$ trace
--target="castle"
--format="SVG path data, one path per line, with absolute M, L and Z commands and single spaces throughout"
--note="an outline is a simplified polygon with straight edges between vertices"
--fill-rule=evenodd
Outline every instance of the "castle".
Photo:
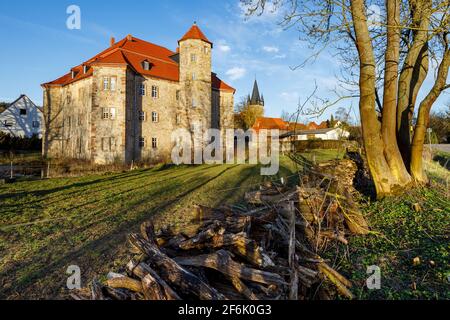
M 176 52 L 129 35 L 118 43 L 111 39 L 110 47 L 89 60 L 71 69 L 70 72 L 60 78 L 42 85 L 44 92 L 44 115 L 43 152 L 45 156 L 72 158 L 89 160 L 99 164 L 115 162 L 128 162 L 144 160 L 157 161 L 169 159 L 174 143 L 170 136 L 175 129 L 183 128 L 193 132 L 196 128 L 225 130 L 233 128 L 234 89 L 219 79 L 211 69 L 211 58 L 213 45 L 195 23 L 179 41 Z

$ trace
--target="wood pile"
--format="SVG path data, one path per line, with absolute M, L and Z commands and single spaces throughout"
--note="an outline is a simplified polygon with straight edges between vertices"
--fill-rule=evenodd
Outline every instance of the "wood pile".
M 350 235 L 368 233 L 368 227 L 350 193 L 337 179 L 310 175 L 302 178 L 300 185 L 293 188 L 268 182 L 258 190 L 245 194 L 245 205 L 213 209 L 196 205 L 191 211 L 191 218 L 188 224 L 182 228 L 167 228 L 156 231 L 152 222 L 143 223 L 140 233 L 128 235 L 133 257 L 121 273 L 108 273 L 107 280 L 102 283 L 94 281 L 89 289 L 82 290 L 71 296 L 75 299 L 114 300 L 216 300 L 233 299 L 267 300 L 282 299 L 300 300 L 307 299 L 330 299 L 338 295 L 350 299 L 354 298 L 351 292 L 352 283 L 332 267 L 330 262 L 320 256 L 329 243 L 347 243 Z

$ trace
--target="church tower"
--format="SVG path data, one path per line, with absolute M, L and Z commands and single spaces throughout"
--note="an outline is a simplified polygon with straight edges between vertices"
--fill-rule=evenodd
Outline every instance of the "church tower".
M 257 110 L 257 114 L 262 115 L 260 116 L 264 115 L 264 107 L 265 103 L 264 102 L 264 98 L 260 93 L 258 85 L 256 78 L 255 80 L 251 97 L 250 94 L 247 99 L 247 104 L 249 108 Z
M 212 49 L 213 45 L 207 38 L 195 23 L 190 29 L 179 41 L 179 57 L 180 79 L 180 84 L 185 94 L 184 100 L 189 123 L 192 128 L 197 125 L 201 125 L 204 130 L 211 128 L 211 97 L 212 93 L 211 62 Z

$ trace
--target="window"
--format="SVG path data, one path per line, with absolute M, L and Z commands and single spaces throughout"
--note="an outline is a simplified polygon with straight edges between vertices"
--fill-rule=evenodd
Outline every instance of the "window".
M 107 138 L 102 138 L 102 151 L 107 152 L 113 151 L 115 147 L 115 138 L 111 137 L 105 137 Z
M 86 65 L 84 65 L 83 68 L 83 73 L 86 74 L 88 70 L 88 66 Z
M 139 146 L 140 148 L 144 148 L 145 146 L 145 138 L 141 137 L 139 139 Z
M 110 78 L 108 77 L 104 77 L 103 80 L 103 90 L 105 91 L 109 90 Z
M 140 111 L 139 114 L 139 120 L 142 121 L 146 121 L 146 113 L 142 111 Z
M 196 62 L 197 61 L 197 57 L 196 54 L 191 54 L 191 62 Z
M 177 90 L 176 93 L 176 100 L 179 101 L 180 99 L 180 90 Z
M 152 147 L 153 149 L 157 149 L 158 147 L 157 138 L 152 138 Z
M 157 123 L 155 122 L 159 122 L 159 116 L 157 112 L 152 112 L 152 122 Z
M 152 86 L 152 98 L 158 98 L 159 92 L 159 90 L 157 86 Z
M 111 77 L 110 80 L 110 89 L 111 91 L 115 91 L 116 89 L 117 77 Z
M 11 127 L 15 125 L 15 122 L 12 120 L 4 120 L 3 123 L 4 126 L 7 127 Z
M 116 109 L 114 108 L 102 108 L 102 119 L 105 120 L 109 119 L 114 120 L 116 117 Z
M 204 48 L 204 53 L 207 54 L 208 52 L 208 48 L 206 45 Z
M 194 97 L 192 100 L 192 108 L 196 108 L 197 107 L 197 103 Z
M 150 70 L 150 62 L 148 61 L 144 61 L 143 64 L 143 69 L 146 70 Z
M 40 125 L 39 121 L 33 121 L 32 123 L 32 127 L 35 128 L 39 128 L 40 126 Z
M 176 123 L 177 125 L 181 124 L 181 116 L 182 115 L 178 114 L 176 116 Z
M 139 89 L 139 93 L 141 96 L 145 96 L 146 94 L 146 88 L 145 84 L 140 84 Z
M 25 109 L 20 109 L 20 114 L 21 116 L 26 115 L 27 115 L 27 110 Z
M 192 80 L 195 81 L 196 79 L 196 73 L 192 73 Z

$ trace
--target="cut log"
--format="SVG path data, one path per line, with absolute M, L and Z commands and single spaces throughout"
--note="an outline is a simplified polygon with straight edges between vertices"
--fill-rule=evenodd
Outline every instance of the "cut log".
M 143 292 L 143 288 L 141 283 L 140 281 L 124 276 L 126 277 L 119 277 L 107 280 L 106 285 L 112 288 L 119 289 L 127 289 L 134 292 Z
M 259 298 L 237 277 L 234 277 L 230 279 L 234 287 L 237 291 L 248 299 L 251 300 L 259 300 Z
M 344 278 L 330 267 L 328 265 L 324 264 L 319 264 L 319 269 L 323 275 L 331 281 L 336 287 L 339 293 L 349 299 L 353 299 L 354 297 L 346 285 L 347 284 L 349 284 L 349 281 Z M 340 280 L 344 280 L 344 282 L 342 281 Z
M 233 261 L 230 254 L 224 250 L 220 250 L 215 253 L 207 255 L 203 255 L 194 257 L 179 257 L 174 259 L 178 264 L 191 266 L 204 267 L 216 270 L 222 273 L 228 277 L 234 278 L 235 277 L 264 284 L 273 284 L 279 286 L 286 284 L 282 277 L 277 274 L 250 268 Z
M 184 292 L 195 295 L 202 300 L 223 300 L 225 297 L 216 290 L 203 282 L 196 276 L 183 268 L 173 260 L 161 252 L 157 246 L 147 242 L 135 234 L 130 234 L 129 239 L 130 243 L 141 250 L 141 252 L 147 255 L 152 264 L 154 264 L 160 271 L 160 275 L 167 281 L 174 284 Z
M 168 300 L 181 300 L 178 294 L 168 285 L 166 281 L 161 278 L 151 267 L 144 263 L 137 264 L 135 261 L 131 260 L 127 265 L 128 270 L 139 278 L 144 279 L 147 275 L 151 275 L 158 283 L 162 288 L 167 299 Z
M 216 231 L 209 229 L 197 237 L 186 241 L 180 244 L 180 248 L 185 250 L 196 249 L 204 249 L 208 248 L 213 249 L 218 249 L 226 247 L 229 247 L 231 251 L 246 259 L 249 262 L 255 265 L 263 268 L 274 265 L 273 261 L 270 258 L 264 251 L 255 241 L 248 239 L 247 233 L 231 234 L 223 234 L 223 229 Z
M 270 204 L 277 204 L 281 202 L 286 201 L 294 200 L 297 194 L 297 191 L 292 192 L 284 194 L 280 194 L 276 195 L 268 194 L 262 191 L 256 191 L 254 192 L 247 192 L 245 195 L 245 201 L 251 204 L 259 205 Z
M 163 291 L 158 282 L 154 277 L 149 274 L 148 274 L 142 279 L 142 283 L 143 293 L 146 299 L 155 301 L 156 300 L 168 300 L 163 292 Z

